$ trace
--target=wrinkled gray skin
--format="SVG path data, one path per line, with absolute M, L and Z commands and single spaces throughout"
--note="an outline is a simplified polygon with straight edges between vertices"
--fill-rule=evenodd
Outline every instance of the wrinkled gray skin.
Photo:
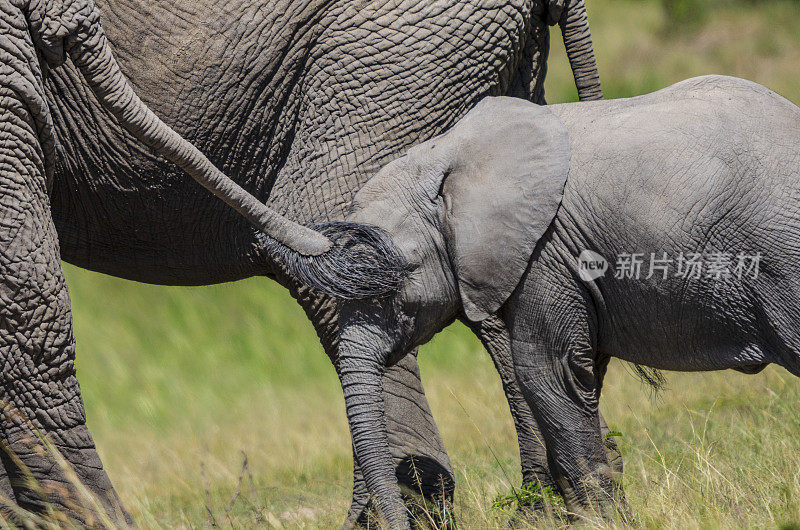
M 305 224 L 342 219 L 357 189 L 382 165 L 405 148 L 449 127 L 486 94 L 510 94 L 542 102 L 549 23 L 561 22 L 581 98 L 601 97 L 583 1 L 483 0 L 477 3 L 439 2 L 360 3 L 305 0 L 299 2 L 102 0 L 97 3 L 120 63 L 147 104 L 255 197 L 295 222 Z M 30 248 L 49 252 L 45 260 L 33 251 L 11 258 L 2 277 L 15 278 L 46 263 L 56 284 L 30 275 L 30 289 L 41 294 L 5 306 L 9 323 L 31 312 L 41 317 L 37 329 L 47 328 L 51 338 L 41 350 L 21 344 L 35 332 L 6 335 L 5 362 L 38 359 L 53 369 L 6 373 L 9 385 L 30 387 L 31 414 L 70 421 L 47 428 L 62 437 L 62 448 L 76 467 L 99 467 L 99 460 L 86 430 L 74 370 L 69 305 L 57 256 L 83 267 L 135 280 L 163 284 L 209 284 L 264 274 L 288 286 L 311 318 L 325 348 L 337 368 L 337 310 L 330 298 L 317 295 L 296 281 L 259 232 L 226 205 L 216 200 L 120 125 L 115 113 L 103 108 L 70 61 L 44 74 L 44 90 L 25 98 L 33 121 L 53 119 L 54 142 L 39 124 L 34 135 L 10 139 L 14 146 L 46 151 L 54 146 L 55 169 L 48 203 L 43 182 L 25 184 L 38 187 L 34 227 L 29 229 Z M 453 473 L 425 399 L 415 359 L 409 355 L 385 374 L 383 383 L 390 444 L 400 481 L 434 499 L 452 498 Z M 520 433 L 525 481 L 532 482 L 546 466 L 530 412 L 520 411 L 515 416 Z M 274 235 L 312 253 L 325 248 L 325 241 L 297 227 Z M 350 523 L 363 519 L 368 495 L 357 463 Z M 504 382 L 512 405 L 523 401 L 505 369 Z M 107 491 L 107 477 L 98 470 L 98 480 L 88 480 L 91 490 Z M 69 389 L 58 390 L 59 374 L 67 374 Z M 68 402 L 70 414 L 58 414 L 60 402 Z M 265 221 L 246 209 L 250 221 Z M 46 478 L 51 474 L 44 468 L 34 474 Z M 19 292 L 9 283 L 9 298 Z M 54 65 L 63 59 L 55 49 Z
M 0 235 L 0 351 L 4 365 L 0 390 L 3 480 L 6 496 L 25 508 L 43 511 L 48 504 L 69 513 L 81 498 L 50 455 L 41 452 L 35 434 L 41 431 L 75 469 L 79 480 L 97 494 L 107 512 L 121 521 L 129 521 L 104 471 L 87 428 L 74 365 L 74 343 L 68 293 L 61 268 L 59 242 L 51 216 L 49 192 L 53 184 L 56 140 L 43 81 L 50 68 L 57 68 L 69 57 L 96 101 L 125 133 L 176 165 L 246 218 L 262 237 L 268 255 L 286 266 L 286 273 L 293 278 L 313 278 L 323 264 L 330 271 L 350 269 L 352 264 L 336 241 L 343 227 L 326 228 L 327 236 L 286 219 L 254 197 L 222 173 L 193 146 L 164 124 L 135 94 L 115 60 L 100 23 L 100 14 L 90 0 L 0 0 L 0 185 L 2 189 Z M 23 479 L 30 472 L 42 488 L 39 492 Z M 366 250 L 379 251 L 377 244 Z M 73 513 L 86 521 L 84 513 Z
M 402 507 L 389 464 L 380 408 L 374 405 L 383 368 L 463 314 L 472 322 L 492 322 L 510 335 L 515 375 L 543 433 L 551 474 L 573 513 L 610 504 L 615 494 L 615 473 L 605 451 L 597 403 L 610 356 L 659 369 L 694 371 L 734 369 L 753 374 L 773 362 L 800 376 L 800 144 L 800 108 L 760 85 L 730 77 L 712 76 L 688 80 L 652 94 L 629 99 L 538 107 L 514 98 L 487 98 L 446 134 L 414 147 L 404 156 L 383 168 L 357 195 L 351 219 L 375 224 L 387 230 L 414 269 L 396 298 L 379 302 L 348 302 L 342 310 L 340 356 L 346 400 L 357 455 L 371 491 L 377 495 L 384 515 L 392 527 L 404 527 Z M 759 277 L 696 278 L 657 274 L 647 280 L 650 252 L 661 258 L 664 252 L 676 260 L 681 252 L 762 255 Z M 613 263 L 621 253 L 644 253 L 645 263 L 641 279 L 616 279 L 613 272 L 591 283 L 578 277 L 577 257 L 589 248 Z
M 239 2 L 209 3 L 181 10 L 172 2 L 119 2 L 99 4 L 122 64 L 148 103 L 250 191 L 290 218 L 302 222 L 341 218 L 355 191 L 379 166 L 402 149 L 446 128 L 485 94 L 509 93 L 542 101 L 547 40 L 546 17 L 562 22 L 582 98 L 601 96 L 582 2 L 573 1 L 559 17 L 559 3 L 525 2 L 438 3 L 420 10 L 417 3 L 371 6 L 317 2 L 292 3 L 290 9 Z M 195 187 L 180 180 L 174 170 L 125 134 L 85 94 L 68 64 L 52 75 L 48 86 L 61 150 L 53 197 L 53 213 L 65 260 L 102 272 L 153 283 L 198 284 L 232 280 L 258 274 L 273 276 L 289 287 L 311 317 L 328 353 L 336 364 L 336 316 L 334 304 L 292 283 L 264 250 L 260 240 L 248 226 Z M 412 458 L 426 495 L 444 489 L 447 499 L 452 495 L 452 471 L 420 386 L 416 361 L 410 356 L 386 374 L 385 383 L 391 445 L 401 479 L 416 490 L 410 465 Z M 357 467 L 351 521 L 361 517 L 367 496 Z M 523 455 L 526 480 L 540 463 Z M 535 437 L 525 434 L 524 446 L 539 447 Z

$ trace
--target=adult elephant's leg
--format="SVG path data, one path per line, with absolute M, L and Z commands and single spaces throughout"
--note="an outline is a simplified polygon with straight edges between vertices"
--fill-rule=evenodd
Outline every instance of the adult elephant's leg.
M 550 47 L 550 35 L 549 26 L 557 23 L 561 26 L 564 43 L 573 73 L 580 100 L 597 100 L 603 97 L 586 11 L 585 0 L 534 0 L 529 31 L 521 59 L 509 90 L 509 95 L 524 98 L 541 105 L 546 104 L 544 83 L 547 72 L 547 63 Z
M 455 484 L 452 467 L 423 389 L 415 350 L 388 370 L 383 379 L 384 397 L 387 414 L 387 425 L 391 450 L 395 461 L 398 481 L 413 515 L 417 520 L 426 521 L 428 516 L 437 520 L 437 527 L 446 527 L 442 523 L 449 523 L 448 514 L 452 513 L 451 508 Z
M 408 354 L 398 363 L 385 371 L 383 378 L 384 399 L 387 421 L 387 429 L 390 447 L 395 463 L 397 477 L 412 514 L 424 505 L 429 515 L 442 519 L 436 523 L 443 527 L 450 516 L 455 483 L 453 471 L 422 387 L 416 355 Z M 313 323 L 325 350 L 338 370 L 337 350 L 338 346 L 338 330 L 335 303 L 312 295 L 303 289 L 290 288 L 292 294 L 299 302 Z M 359 465 L 354 458 L 354 482 L 352 503 L 344 527 L 373 527 L 375 523 L 369 497 Z M 280 279 L 285 285 L 285 278 Z
M 509 89 L 508 95 L 529 100 L 540 105 L 545 105 L 545 80 L 547 72 L 547 65 L 550 49 L 550 28 L 547 21 L 547 6 L 543 0 L 534 0 L 530 26 L 525 46 L 522 51 L 522 56 Z
M 75 352 L 69 296 L 61 267 L 57 237 L 50 214 L 43 158 L 35 125 L 28 106 L 19 101 L 13 91 L 0 87 L 0 357 L 4 366 L 0 376 L 0 434 L 7 452 L 3 458 L 18 505 L 41 512 L 49 505 L 84 521 L 93 516 L 90 503 L 84 499 L 52 454 L 44 449 L 37 435 L 43 435 L 74 470 L 78 478 L 99 500 L 111 515 L 118 513 L 125 519 L 117 496 L 104 470 L 85 422 L 84 410 L 74 364 Z M 34 488 L 26 478 L 29 472 L 42 488 Z M 83 514 L 77 506 L 89 507 Z
M 2 463 L 2 458 L 0 458 L 0 517 L 4 517 L 9 518 L 10 514 L 8 509 L 10 504 L 15 504 L 16 500 L 15 496 L 8 473 L 5 468 L 5 464 Z

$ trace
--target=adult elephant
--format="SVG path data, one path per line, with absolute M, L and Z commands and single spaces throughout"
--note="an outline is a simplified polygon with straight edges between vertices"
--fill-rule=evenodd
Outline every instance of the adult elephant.
M 548 46 L 548 23 L 561 23 L 581 98 L 601 98 L 601 94 L 583 0 L 502 0 L 417 2 L 410 0 L 387 2 L 316 0 L 261 2 L 241 0 L 97 0 L 107 32 L 125 72 L 146 103 L 245 189 L 287 218 L 304 225 L 341 220 L 356 191 L 380 166 L 406 148 L 446 129 L 487 94 L 512 94 L 544 103 L 543 83 Z M 294 281 L 259 232 L 196 185 L 186 182 L 178 170 L 129 133 L 93 96 L 75 66 L 67 64 L 46 76 L 46 92 L 56 132 L 56 170 L 51 196 L 52 212 L 64 260 L 86 268 L 146 283 L 192 285 L 217 283 L 258 275 L 273 277 L 289 288 L 313 322 L 326 352 L 337 368 L 337 304 Z M 385 375 L 384 384 L 390 444 L 400 482 L 436 501 L 451 499 L 454 481 L 451 466 L 424 396 L 414 356 L 409 356 Z M 520 436 L 525 481 L 548 480 L 544 455 L 535 437 L 536 426 L 512 380 L 504 380 Z M 353 502 L 347 521 L 364 522 L 368 496 L 356 461 Z M 487 341 L 496 346 L 503 342 L 489 334 Z
M 281 264 L 289 277 L 336 297 L 381 295 L 403 271 L 398 267 L 386 277 L 361 267 L 378 267 L 382 262 L 392 268 L 392 248 L 376 229 L 344 223 L 326 223 L 311 229 L 293 222 L 259 201 L 215 167 L 205 156 L 161 120 L 138 97 L 119 68 L 100 23 L 100 14 L 91 0 L 0 0 L 0 302 L 0 351 L 3 367 L 0 377 L 0 459 L 3 469 L 3 509 L 11 498 L 21 507 L 45 511 L 52 505 L 89 522 L 93 506 L 84 502 L 87 512 L 80 511 L 81 489 L 75 487 L 78 480 L 93 491 L 103 510 L 123 520 L 127 518 L 101 464 L 85 422 L 83 404 L 74 368 L 74 345 L 69 297 L 61 268 L 59 245 L 51 213 L 49 191 L 53 182 L 56 145 L 50 105 L 45 95 L 44 80 L 49 70 L 61 66 L 68 56 L 95 101 L 127 134 L 179 168 L 238 212 L 260 235 L 266 255 Z M 46 448 L 51 444 L 73 467 L 69 473 Z M 343 271 L 368 279 L 349 288 Z M 49 444 L 39 444 L 37 433 L 46 434 Z M 27 478 L 33 478 L 40 484 L 33 486 Z

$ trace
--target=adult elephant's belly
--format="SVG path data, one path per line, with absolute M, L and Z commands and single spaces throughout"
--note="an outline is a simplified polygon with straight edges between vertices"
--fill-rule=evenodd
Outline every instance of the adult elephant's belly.
M 237 182 L 284 214 L 306 224 L 342 217 L 355 192 L 379 167 L 411 145 L 445 130 L 486 94 L 504 93 L 517 64 L 528 15 L 523 12 L 522 0 L 481 2 L 477 5 L 450 0 L 422 5 L 410 0 L 390 4 L 315 0 L 268 2 L 217 0 L 176 1 L 99 0 L 106 29 L 124 70 L 145 102 Z M 139 281 L 173 284 L 208 284 L 272 272 L 255 249 L 254 233 L 246 223 L 178 170 L 133 141 L 97 105 L 69 64 L 52 75 L 47 85 L 61 148 L 51 203 L 64 259 L 83 267 Z

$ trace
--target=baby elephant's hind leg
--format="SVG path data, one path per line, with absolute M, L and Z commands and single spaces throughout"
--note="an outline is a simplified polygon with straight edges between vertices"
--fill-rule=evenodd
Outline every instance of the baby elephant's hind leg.
M 593 315 L 589 311 L 580 286 L 555 286 L 538 278 L 531 271 L 506 307 L 506 318 L 511 331 L 513 360 L 518 381 L 541 430 L 546 444 L 550 471 L 561 492 L 570 511 L 578 514 L 597 509 L 602 514 L 613 504 L 615 493 L 615 475 L 608 460 L 601 430 L 598 406 L 600 386 L 596 365 Z

